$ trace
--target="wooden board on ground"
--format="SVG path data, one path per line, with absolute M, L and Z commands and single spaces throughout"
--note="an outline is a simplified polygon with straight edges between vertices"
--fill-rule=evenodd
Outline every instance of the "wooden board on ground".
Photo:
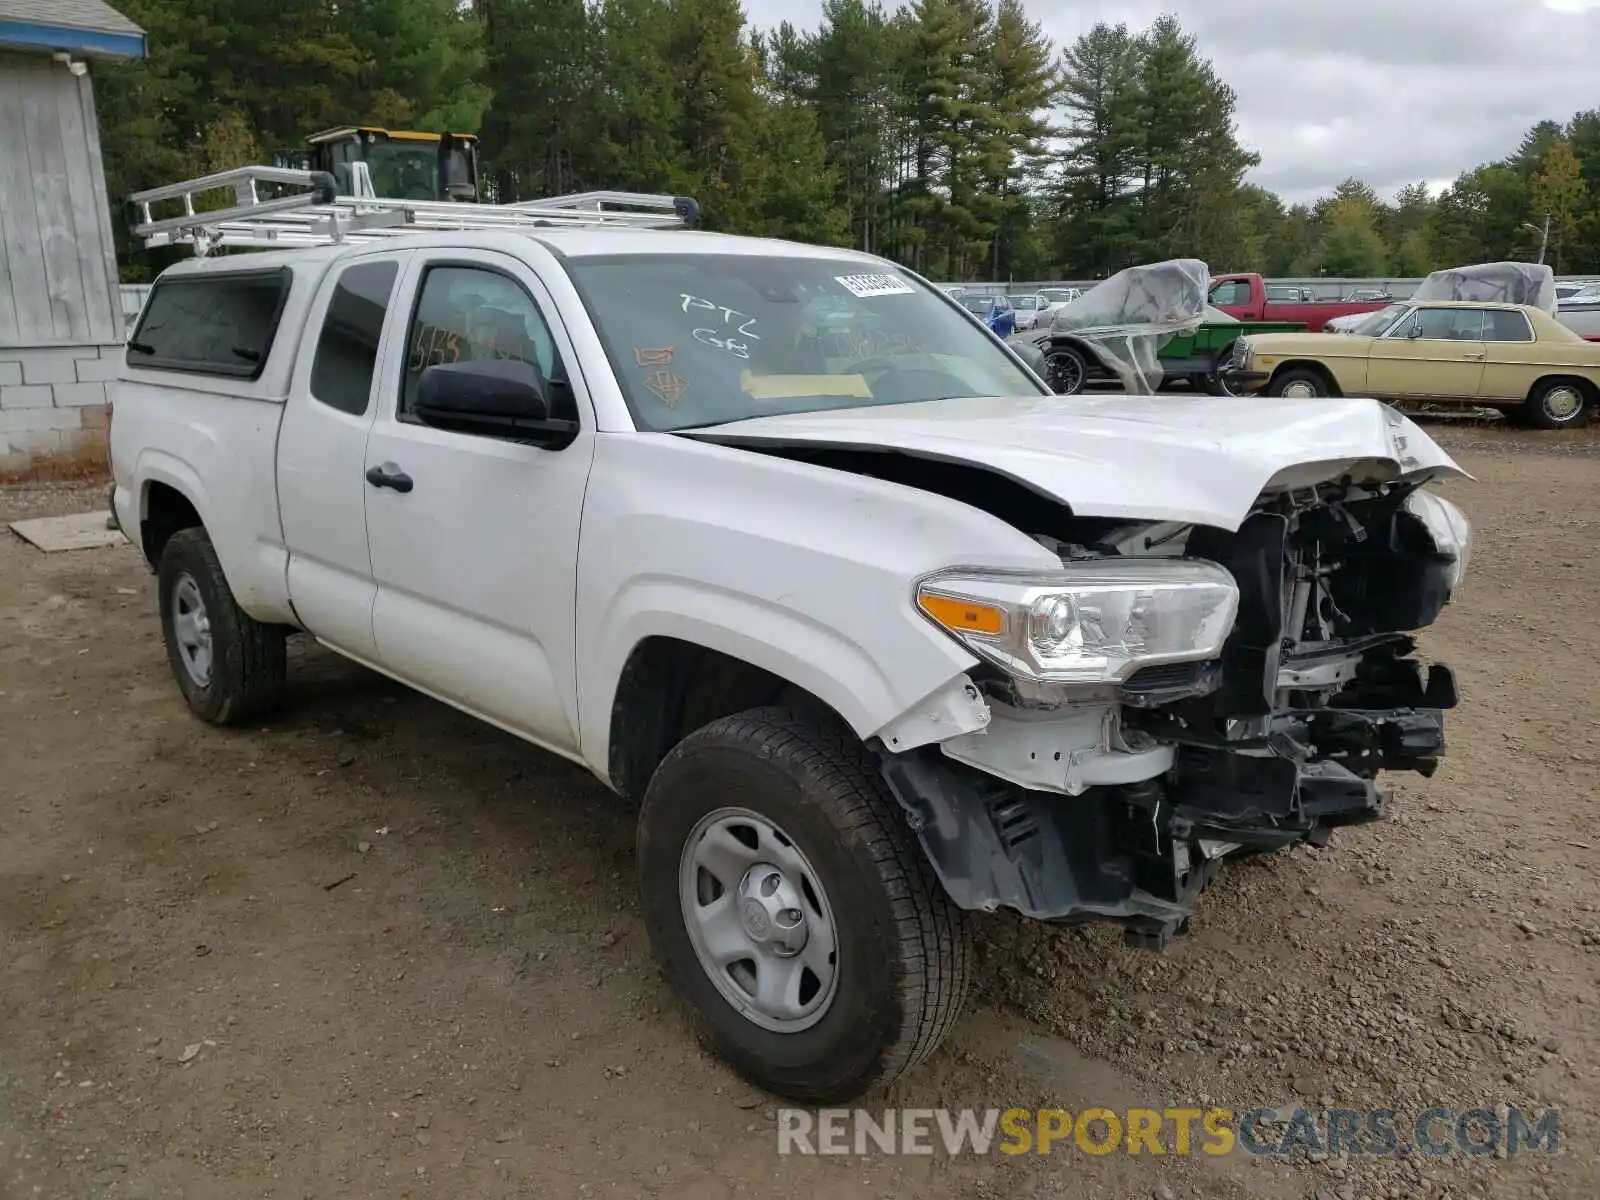
M 110 511 L 101 510 L 65 516 L 41 518 L 12 522 L 9 529 L 45 553 L 120 545 L 128 540 L 120 530 L 109 527 Z

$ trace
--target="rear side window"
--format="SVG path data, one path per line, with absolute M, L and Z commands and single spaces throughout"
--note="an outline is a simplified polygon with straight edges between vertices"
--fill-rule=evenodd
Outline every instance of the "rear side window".
M 1532 330 L 1527 317 L 1517 310 L 1488 310 L 1489 329 L 1487 340 L 1501 342 L 1531 342 L 1533 338 Z
M 333 408 L 357 416 L 367 411 L 382 330 L 398 267 L 392 260 L 348 265 L 340 275 L 324 319 L 313 362 L 310 387 L 314 397 Z
M 258 378 L 269 354 L 291 280 L 291 273 L 286 267 L 273 270 L 173 276 L 158 281 L 153 288 L 127 350 L 126 361 L 130 367 L 155 368 L 248 379 Z

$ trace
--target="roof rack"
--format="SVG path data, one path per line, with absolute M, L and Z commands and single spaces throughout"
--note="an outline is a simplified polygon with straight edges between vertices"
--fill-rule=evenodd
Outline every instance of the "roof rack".
M 262 166 L 243 167 L 139 192 L 130 197 L 132 231 L 149 249 L 189 243 L 200 257 L 219 247 L 292 248 L 371 240 L 429 231 L 523 229 L 550 227 L 690 228 L 698 222 L 698 203 L 690 197 L 616 191 L 593 191 L 507 204 L 386 198 L 375 196 L 365 163 L 352 164 L 355 194 L 338 194 L 336 180 L 329 173 Z M 200 197 L 216 191 L 232 191 L 233 205 L 217 208 L 201 208 Z M 151 206 L 181 201 L 178 215 L 155 216 Z

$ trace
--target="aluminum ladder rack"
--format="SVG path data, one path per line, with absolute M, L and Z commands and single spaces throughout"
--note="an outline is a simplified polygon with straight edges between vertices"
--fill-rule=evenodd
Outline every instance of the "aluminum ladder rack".
M 130 229 L 149 248 L 189 244 L 200 257 L 219 247 L 292 248 L 362 241 L 433 231 L 523 229 L 550 227 L 689 228 L 698 222 L 699 209 L 693 198 L 618 191 L 594 191 L 506 204 L 385 198 L 374 195 L 364 164 L 356 164 L 356 194 L 338 194 L 335 177 L 323 172 L 259 166 L 242 167 L 139 192 L 130 197 Z M 208 208 L 202 198 L 215 192 L 231 193 L 232 205 Z M 177 215 L 156 215 L 155 206 L 181 204 Z M 269 192 L 288 193 L 263 196 L 263 184 Z

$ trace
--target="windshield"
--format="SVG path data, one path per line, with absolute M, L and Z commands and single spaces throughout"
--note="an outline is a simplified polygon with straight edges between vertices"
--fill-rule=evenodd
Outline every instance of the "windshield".
M 1405 305 L 1393 304 L 1365 316 L 1348 327 L 1348 332 L 1361 336 L 1379 336 L 1391 326 L 1407 310 Z
M 437 198 L 438 149 L 437 144 L 387 141 L 376 141 L 368 149 L 367 161 L 375 195 L 386 198 L 430 200 Z
M 638 429 L 668 431 L 769 415 L 931 401 L 959 396 L 1049 395 L 989 333 L 963 316 L 942 295 L 893 268 L 820 258 L 687 253 L 576 258 L 566 263 L 606 348 Z
M 1020 296 L 1011 298 L 1011 303 L 1013 308 L 1019 310 L 1032 310 L 1040 307 L 1040 298 L 1036 296 Z
M 959 302 L 969 310 L 980 315 L 988 315 L 993 302 L 991 297 L 980 295 L 962 297 Z

